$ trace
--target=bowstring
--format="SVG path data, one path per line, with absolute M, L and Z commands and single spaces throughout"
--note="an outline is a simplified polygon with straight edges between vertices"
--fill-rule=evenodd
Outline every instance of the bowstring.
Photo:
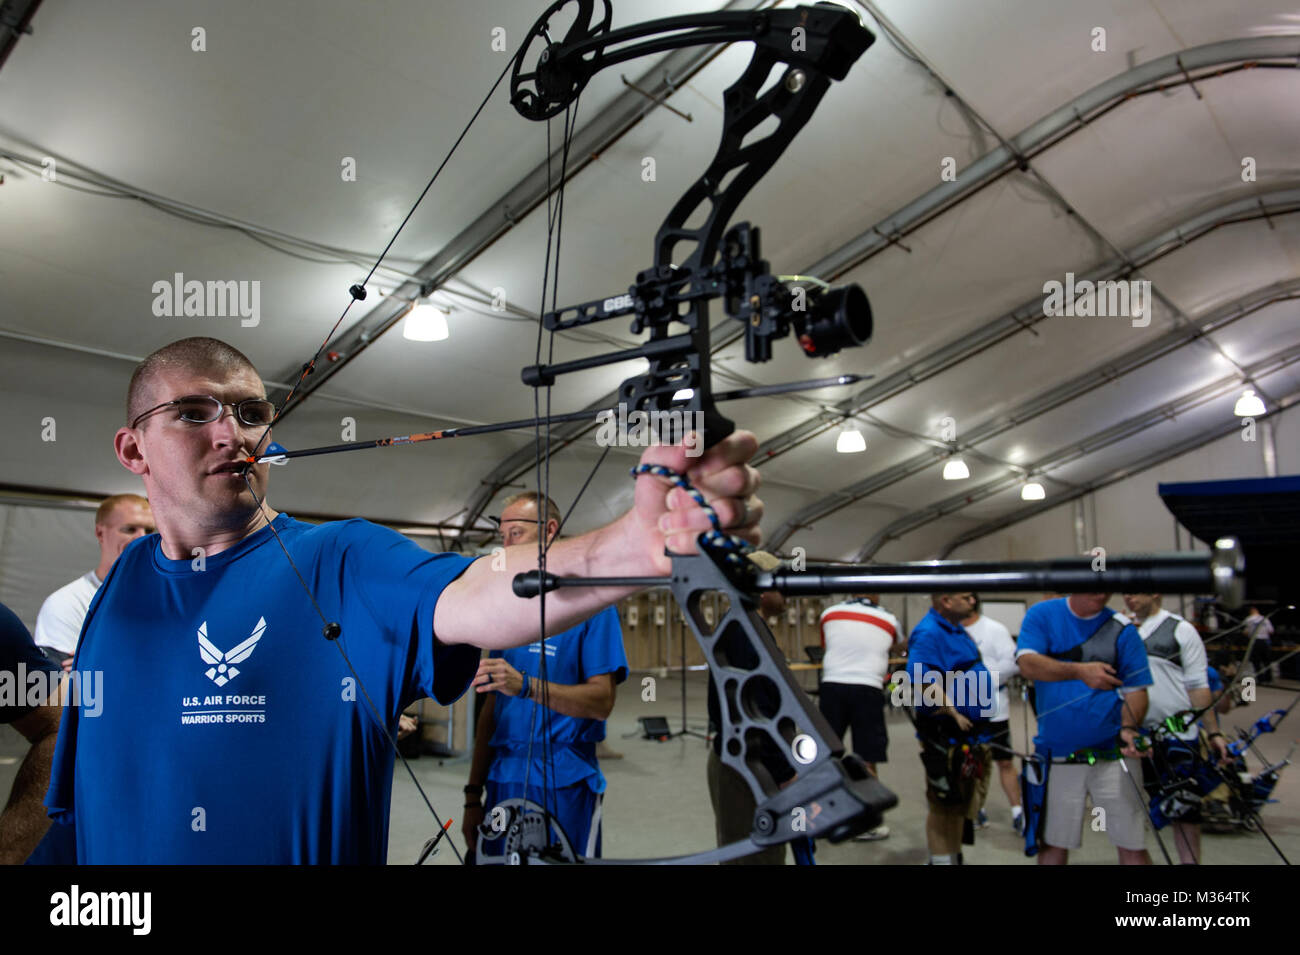
M 561 165 L 558 184 L 553 183 L 551 174 L 553 151 L 550 119 L 546 123 L 547 187 L 547 236 L 534 363 L 541 365 L 544 322 L 548 286 L 551 292 L 551 310 L 557 309 L 563 211 L 569 153 L 577 121 L 577 99 L 566 108 L 562 130 Z M 553 718 L 550 706 L 546 630 L 546 590 L 539 591 L 539 666 L 540 692 L 530 716 L 527 754 L 522 797 L 527 799 L 532 766 L 532 756 L 539 710 L 541 714 L 542 780 L 542 807 L 548 844 L 550 839 L 552 806 L 558 806 L 552 735 Z M 538 527 L 538 570 L 544 579 L 549 548 L 545 530 L 550 511 L 545 502 L 550 500 L 550 459 L 552 400 L 553 386 L 546 385 L 545 433 L 538 386 L 534 387 L 535 480 Z M 552 328 L 548 340 L 547 364 L 554 360 L 555 332 Z M 594 468 L 577 495 L 579 500 L 594 475 Z M 556 539 L 567 516 L 563 515 L 557 528 Z M 596 467 L 605 459 L 603 454 Z
M 1035 713 L 1036 722 L 1040 723 L 1044 717 L 1089 698 L 1095 692 L 1116 692 L 1123 699 L 1125 694 L 1118 692 L 1126 688 L 1125 681 L 1131 677 L 1145 670 L 1150 673 L 1149 663 L 1146 667 L 1132 669 L 1116 674 L 1116 678 L 1121 680 L 1121 686 L 1113 687 L 1108 691 L 1089 688 L 1087 692 L 1054 706 L 1042 713 Z M 1131 689 L 1146 689 L 1142 687 L 1134 687 Z M 1075 678 L 1076 683 L 1084 681 Z M 1043 655 L 1055 659 L 1048 654 L 1044 653 Z M 1065 682 L 1063 681 L 1042 681 L 1046 682 Z
M 341 633 L 332 640 L 357 685 L 361 690 L 383 738 L 389 742 L 402 763 L 420 795 L 436 822 L 440 832 L 445 832 L 446 828 L 397 743 L 396 737 L 397 729 L 389 730 L 362 679 L 350 660 L 344 645 L 344 638 Z M 263 499 L 258 498 L 246 471 L 244 476 L 247 487 L 257 503 L 259 511 L 271 530 L 276 541 L 322 622 L 327 628 L 330 623 L 289 552 L 273 522 L 268 517 Z M 460 864 L 465 862 L 451 837 L 446 840 L 451 844 L 453 852 Z
M 1249 620 L 1244 618 L 1243 620 L 1226 629 L 1217 632 L 1208 638 L 1203 639 L 1203 643 L 1208 645 L 1245 628 Z M 1280 606 L 1265 617 L 1262 617 L 1259 623 L 1255 625 L 1255 630 L 1264 623 L 1271 620 L 1273 616 L 1280 612 L 1282 608 Z
M 364 288 L 379 269 L 398 238 L 490 100 L 513 65 L 515 58 L 511 57 L 440 163 L 360 284 Z M 350 299 L 338 318 L 309 361 L 304 364 L 298 378 L 293 383 L 271 420 L 266 426 L 251 452 L 253 456 L 258 455 L 271 430 L 285 412 L 290 402 L 301 385 L 313 371 L 316 364 L 355 303 L 361 299 L 354 295 Z
M 1208 712 L 1216 711 L 1216 722 L 1218 722 L 1216 708 L 1218 703 L 1240 683 L 1247 676 L 1244 672 L 1245 665 L 1249 660 L 1255 644 L 1259 628 L 1258 623 L 1252 631 L 1244 653 L 1237 665 L 1237 669 L 1232 680 L 1225 683 L 1223 690 L 1206 706 L 1192 711 L 1192 720 L 1199 720 L 1201 716 Z
M 360 284 L 363 289 L 381 266 L 400 235 L 512 67 L 515 59 L 511 57 L 440 163 Z M 282 416 L 301 385 L 312 371 L 354 305 L 362 297 L 353 294 L 310 360 L 305 365 L 250 451 L 250 458 L 258 456 L 272 429 Z M 382 737 L 388 742 L 401 761 L 439 828 L 440 833 L 447 830 L 432 803 L 397 744 L 395 729 L 390 732 L 361 678 L 349 660 L 341 635 L 333 640 L 368 704 Z M 249 475 L 254 465 L 242 472 L 246 485 L 257 504 L 259 514 L 270 529 L 321 621 L 328 627 L 330 623 L 295 563 L 268 514 L 264 502 L 253 488 Z M 465 862 L 453 840 L 449 835 L 447 839 L 458 862 Z
M 1133 787 L 1140 806 L 1143 812 L 1143 821 L 1155 838 L 1162 855 L 1167 865 L 1174 865 L 1169 854 L 1160 835 L 1151 818 L 1149 805 L 1144 797 L 1143 789 L 1134 778 L 1126 761 L 1127 757 L 1121 752 L 1118 760 L 1121 770 Z M 1130 721 L 1129 726 L 1135 727 L 1138 733 L 1142 732 L 1140 722 L 1136 719 L 1126 694 L 1121 695 L 1122 709 L 1128 714 Z M 1157 741 L 1153 738 L 1150 752 L 1153 762 L 1159 747 Z M 1186 837 L 1184 837 L 1189 853 L 1199 863 Z M 1179 831 L 1175 828 L 1175 838 Z M 1153 769 L 1159 777 L 1159 771 Z M 1170 819 L 1171 825 L 1176 821 Z

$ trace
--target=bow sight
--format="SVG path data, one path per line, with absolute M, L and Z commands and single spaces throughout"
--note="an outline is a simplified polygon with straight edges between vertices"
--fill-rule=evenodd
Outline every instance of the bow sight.
M 745 74 L 725 91 L 721 141 L 711 164 L 671 209 L 655 237 L 655 265 L 639 274 L 626 293 L 545 313 L 542 321 L 549 331 L 562 331 L 631 314 L 633 334 L 650 333 L 646 344 L 603 355 L 523 369 L 523 382 L 532 387 L 552 385 L 560 375 L 638 358 L 649 359 L 649 370 L 624 381 L 618 399 L 635 410 L 699 412 L 677 420 L 703 420 L 705 447 L 732 433 L 735 424 L 718 413 L 711 390 L 708 300 L 723 298 L 727 314 L 743 324 L 747 361 L 769 361 L 772 341 L 793 332 L 807 355 L 820 358 L 868 341 L 873 323 L 866 295 L 859 286 L 805 288 L 778 280 L 761 257 L 758 229 L 744 222 L 727 229 L 728 220 L 750 189 L 769 170 L 811 116 L 833 80 L 841 80 L 874 39 L 851 12 L 832 3 L 769 11 L 716 13 L 668 18 L 610 32 L 610 2 L 601 0 L 602 16 L 596 20 L 596 0 L 560 0 L 546 11 L 525 39 L 511 77 L 511 102 L 523 117 L 547 120 L 571 106 L 595 71 L 634 57 L 694 45 L 750 40 L 756 48 Z M 563 14 L 574 18 L 561 43 L 553 41 L 549 24 Z M 771 84 L 768 77 L 781 64 L 785 69 Z M 643 37 L 655 37 L 640 43 L 618 46 Z M 672 397 L 688 388 L 690 399 Z M 773 121 L 777 127 L 759 135 Z M 674 323 L 685 331 L 671 333 Z

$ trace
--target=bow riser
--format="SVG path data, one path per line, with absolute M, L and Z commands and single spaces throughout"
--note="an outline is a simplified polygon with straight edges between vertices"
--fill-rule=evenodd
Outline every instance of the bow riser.
M 753 588 L 744 568 L 729 562 L 724 553 L 704 548 L 698 554 L 672 556 L 671 588 L 698 642 L 716 682 L 722 724 L 719 730 L 721 759 L 747 781 L 757 804 L 751 836 L 755 845 L 773 845 L 801 837 L 828 837 L 835 842 L 879 825 L 882 813 L 897 804 L 897 797 L 872 776 L 857 757 L 845 757 L 842 741 L 796 682 L 747 588 Z M 715 628 L 708 623 L 700 602 L 710 593 L 723 593 L 730 603 Z M 792 780 L 782 788 L 777 779 Z

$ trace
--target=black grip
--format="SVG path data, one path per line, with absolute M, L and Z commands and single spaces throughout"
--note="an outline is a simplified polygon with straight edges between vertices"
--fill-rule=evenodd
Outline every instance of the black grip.
M 524 598 L 530 598 L 538 596 L 541 591 L 539 571 L 535 570 L 517 574 L 512 581 L 512 588 L 515 595 Z M 558 587 L 555 575 L 547 573 L 546 578 L 546 588 L 547 592 L 553 591 Z

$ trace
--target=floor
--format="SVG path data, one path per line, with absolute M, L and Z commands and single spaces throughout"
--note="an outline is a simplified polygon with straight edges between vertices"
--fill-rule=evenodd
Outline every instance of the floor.
M 620 687 L 619 700 L 608 724 L 608 743 L 626 758 L 602 763 L 608 786 L 604 806 L 604 857 L 628 859 L 682 854 L 712 848 L 716 843 L 705 775 L 706 743 L 688 736 L 662 743 L 639 739 L 639 716 L 666 715 L 674 731 L 681 727 L 680 677 L 656 678 L 656 702 L 641 702 L 641 673 Z M 818 844 L 818 864 L 914 865 L 926 862 L 924 783 L 910 724 L 901 712 L 889 712 L 890 762 L 881 767 L 881 780 L 899 795 L 899 805 L 885 816 L 891 833 L 887 840 L 869 843 Z M 967 865 L 1033 865 L 1023 854 L 1023 840 L 1011 830 L 1009 804 L 995 778 L 987 806 L 992 825 L 976 834 L 976 845 L 963 851 Z M 395 864 L 413 862 L 434 825 L 400 764 L 395 778 L 389 861 Z M 1279 801 L 1262 813 L 1268 832 L 1289 858 L 1300 859 L 1300 771 L 1284 771 L 1273 797 Z M 1260 834 L 1243 833 L 1234 835 L 1202 834 L 1202 862 L 1215 865 L 1280 864 L 1281 860 Z M 423 758 L 411 764 L 442 817 L 457 817 L 469 765 Z M 1261 687 L 1257 703 L 1234 710 L 1224 718 L 1225 728 L 1245 727 L 1270 709 L 1287 706 L 1294 698 L 1295 692 Z M 1105 836 L 1085 828 L 1082 848 L 1070 854 L 1071 864 L 1114 864 L 1117 855 Z M 686 695 L 690 726 L 702 730 L 705 716 L 705 680 L 702 673 L 689 674 Z M 1273 761 L 1285 758 L 1300 727 L 1289 719 L 1277 734 L 1260 738 L 1258 746 Z M 1011 720 L 1014 747 L 1025 746 L 1025 712 L 1015 700 Z M 1149 829 L 1146 844 L 1156 865 L 1165 862 Z M 1169 828 L 1160 833 L 1174 862 L 1178 860 Z M 444 848 L 433 862 L 455 864 L 454 855 Z M 1261 765 L 1253 756 L 1247 758 L 1253 772 Z
M 619 701 L 608 725 L 609 743 L 626 758 L 603 763 L 608 785 L 605 803 L 604 857 L 631 858 L 676 855 L 714 847 L 713 825 L 705 777 L 706 745 L 700 740 L 685 736 L 663 743 L 640 739 L 637 718 L 663 714 L 675 730 L 681 727 L 681 696 L 677 674 L 656 677 L 654 702 L 642 702 L 641 673 L 620 688 Z M 922 864 L 925 860 L 923 779 L 910 726 L 900 712 L 890 712 L 891 761 L 881 767 L 881 779 L 899 795 L 899 805 L 885 817 L 892 835 L 881 842 L 817 846 L 819 864 Z M 395 770 L 389 861 L 396 864 L 412 863 L 436 826 L 400 763 Z M 1011 829 L 1007 799 L 996 785 L 987 803 L 992 826 L 977 834 L 977 844 L 964 850 L 967 864 L 1027 865 L 1022 842 Z M 444 821 L 451 815 L 458 845 L 462 791 L 469 768 L 466 762 L 425 757 L 411 761 L 412 767 Z M 1300 771 L 1285 771 L 1263 818 L 1271 836 L 1289 858 L 1300 858 Z M 1203 861 L 1211 865 L 1279 864 L 1279 858 L 1260 834 L 1203 835 Z M 1269 710 L 1290 704 L 1295 691 L 1262 687 L 1257 703 L 1234 711 L 1225 718 L 1226 727 L 1245 726 Z M 26 746 L 11 726 L 0 727 L 0 793 L 7 793 Z M 1082 849 L 1071 854 L 1072 864 L 1111 864 L 1116 857 L 1104 834 L 1085 830 Z M 690 725 L 703 729 L 706 686 L 702 672 L 689 674 L 686 695 Z M 1285 758 L 1297 733 L 1297 724 L 1289 720 L 1276 735 L 1262 737 L 1258 746 L 1273 761 Z M 1018 749 L 1024 745 L 1025 715 L 1016 701 L 1012 713 L 1013 743 Z M 456 859 L 445 843 L 431 863 L 455 865 Z M 1148 847 L 1157 865 L 1164 861 L 1153 837 L 1148 833 Z M 1174 855 L 1169 837 L 1163 833 L 1166 847 Z M 1260 764 L 1251 757 L 1252 770 Z

